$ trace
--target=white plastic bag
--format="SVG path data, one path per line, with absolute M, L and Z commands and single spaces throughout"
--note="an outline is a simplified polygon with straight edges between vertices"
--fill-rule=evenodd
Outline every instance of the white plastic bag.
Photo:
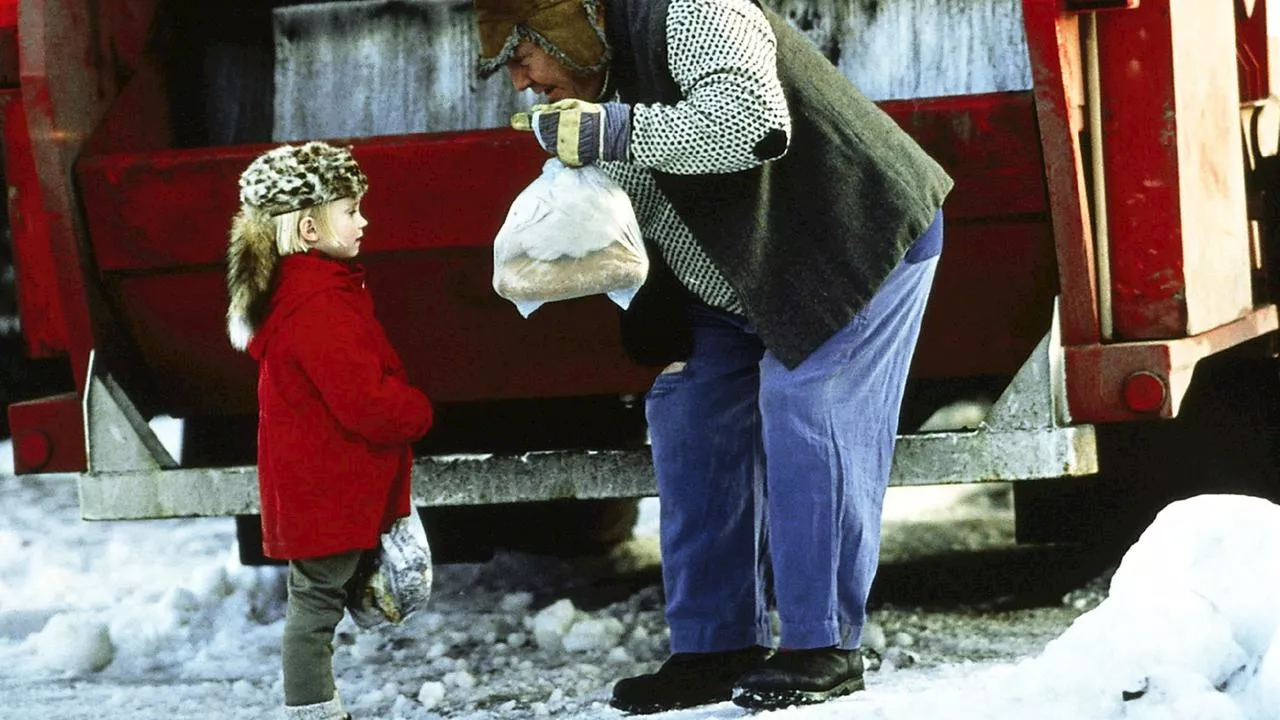
M 430 597 L 433 580 L 433 569 L 431 551 L 420 515 L 414 508 L 407 517 L 398 519 L 387 532 L 382 534 L 374 565 L 348 600 L 347 606 L 356 624 L 364 629 L 387 624 L 399 624 L 411 614 L 425 608 Z
M 544 164 L 541 174 L 515 198 L 495 239 L 493 288 L 499 295 L 513 302 L 522 316 L 527 317 L 543 303 L 604 293 L 620 307 L 626 308 L 646 278 L 649 264 L 631 202 L 624 190 L 596 166 L 569 168 L 553 157 Z

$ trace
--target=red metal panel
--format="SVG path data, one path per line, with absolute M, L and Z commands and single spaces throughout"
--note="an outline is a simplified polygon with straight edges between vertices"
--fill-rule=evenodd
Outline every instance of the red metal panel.
M 1239 71 L 1239 92 L 1242 103 L 1263 100 L 1273 93 L 1269 63 L 1270 49 L 1267 26 L 1267 1 L 1235 0 L 1237 29 L 1237 60 Z
M 1034 218 L 947 222 L 943 250 L 913 363 L 912 376 L 947 378 L 1013 374 L 1028 357 L 1049 326 L 1057 284 L 1054 248 L 1047 218 Z
M 81 149 L 81 157 L 107 152 L 118 153 L 165 149 L 173 146 L 171 120 L 169 114 L 169 100 L 162 69 L 157 66 L 153 57 L 147 56 L 133 69 L 129 83 L 123 87 L 108 112 Z
M 83 472 L 87 466 L 84 439 L 83 410 L 78 394 L 71 392 L 31 401 L 14 403 L 8 406 L 8 417 L 13 431 L 14 465 L 16 474 L 38 472 Z
M 510 304 L 492 291 L 492 251 L 489 247 L 407 255 L 387 255 L 368 261 L 369 281 L 390 338 L 402 352 L 412 378 L 444 400 L 551 397 L 619 393 L 643 393 L 650 386 L 656 369 L 638 367 L 627 359 L 621 348 L 617 307 L 602 295 L 543 305 L 526 320 Z
M 426 248 L 488 246 L 501 223 L 504 208 L 537 173 L 546 157 L 526 135 L 503 129 L 348 140 L 372 184 L 365 205 L 383 252 Z M 106 272 L 189 266 L 223 262 L 226 224 L 236 208 L 236 177 L 266 145 L 225 147 L 87 156 L 77 164 L 77 173 L 99 270 Z M 1031 98 L 1026 92 L 886 103 L 885 109 L 917 138 L 957 178 L 957 187 L 946 208 L 950 220 L 1042 214 L 1047 208 L 1038 138 Z
M 1065 348 L 1065 357 L 1068 403 L 1073 421 L 1093 423 L 1126 421 L 1174 417 L 1190 383 L 1197 362 L 1207 356 L 1276 330 L 1278 325 L 1276 305 L 1263 305 L 1242 318 L 1199 335 L 1171 340 L 1149 341 L 1071 347 Z M 1151 413 L 1139 413 L 1129 408 L 1124 400 L 1125 380 L 1138 373 L 1148 373 L 1163 381 L 1168 390 L 1168 401 Z
M 1100 337 L 1095 262 L 1080 147 L 1082 84 L 1080 73 L 1078 24 L 1076 18 L 1063 16 L 1056 0 L 1023 0 L 1024 23 L 1026 27 L 1040 134 L 1044 155 L 1044 167 L 1052 210 L 1052 223 L 1059 273 L 1061 334 L 1065 345 L 1095 342 Z
M 464 401 L 645 392 L 655 371 L 632 364 L 621 351 L 616 306 L 602 296 L 545 305 L 526 319 L 491 289 L 492 255 L 489 249 L 435 249 L 419 253 L 369 253 L 365 260 L 378 315 L 409 369 L 411 379 L 438 401 Z M 176 415 L 254 412 L 256 365 L 247 355 L 232 350 L 225 331 L 225 276 L 221 268 L 208 266 L 180 273 L 131 275 L 111 279 L 112 290 L 133 338 L 151 371 L 151 379 L 167 412 Z M 366 241 L 378 242 L 371 233 Z
M 1115 336 L 1120 339 L 1158 339 L 1198 333 L 1237 318 L 1251 306 L 1249 249 L 1237 85 L 1235 16 L 1226 4 L 1149 0 L 1135 11 L 1098 16 L 1108 209 Z
M 365 258 L 380 317 L 415 380 L 440 402 L 641 392 L 648 387 L 653 371 L 632 365 L 621 353 L 616 309 L 603 297 L 548 304 L 526 320 L 491 290 L 492 259 L 488 248 L 442 248 L 410 253 L 379 253 L 371 246 Z M 1014 220 L 1003 224 L 962 222 L 948 225 L 946 244 L 913 371 L 919 378 L 1012 374 L 1026 358 L 1047 327 L 1055 294 L 1053 245 L 1044 222 Z M 255 368 L 249 357 L 233 351 L 226 340 L 224 275 L 221 266 L 205 265 L 180 272 L 110 275 L 112 294 L 170 415 L 253 412 Z
M 491 291 L 491 243 L 511 200 L 537 173 L 546 156 L 525 136 L 508 129 L 352 140 L 354 151 L 372 182 L 364 208 L 371 222 L 364 257 L 373 274 L 388 273 L 396 279 L 374 285 L 386 325 L 422 383 L 443 401 L 641 390 L 649 375 L 628 365 L 618 350 L 613 308 L 594 300 L 549 306 L 525 321 Z M 947 204 L 948 244 L 916 371 L 939 376 L 1012 373 L 1044 332 L 1055 288 L 1043 172 L 1032 100 L 1027 92 L 887 103 L 884 108 L 929 149 L 958 181 Z M 221 325 L 225 302 L 221 276 L 228 221 L 236 206 L 236 176 L 265 145 L 113 154 L 83 158 L 76 168 L 99 267 L 112 285 L 117 306 L 167 395 L 194 409 L 242 408 L 252 401 L 249 367 L 226 346 Z
M 150 387 L 158 393 L 154 401 L 160 411 L 170 415 L 248 413 L 256 412 L 255 386 L 257 366 L 247 354 L 234 351 L 228 340 L 225 323 L 226 302 L 225 273 L 220 267 L 206 266 L 168 274 L 128 276 L 109 279 L 108 290 L 134 347 L 150 371 Z
M 1049 321 L 1058 280 L 1048 214 L 1048 198 L 1033 94 L 1023 92 L 886 102 L 881 107 L 929 151 L 957 182 L 945 205 L 946 225 L 945 244 L 912 369 L 913 376 L 939 378 L 1014 374 L 1042 336 Z
M 1139 0 L 1063 0 L 1064 11 L 1073 12 L 1092 12 L 1110 10 L 1122 10 L 1133 9 L 1139 6 Z
M 22 98 L 38 184 L 21 191 L 38 192 L 51 254 L 56 262 L 51 280 L 56 284 L 63 330 L 61 340 L 78 387 L 84 387 L 89 354 L 95 343 L 95 333 L 77 220 L 78 209 L 67 177 L 74 157 L 131 73 L 148 35 L 155 0 L 123 0 L 86 3 L 79 0 L 24 0 L 18 18 Z
M 17 6 L 17 0 L 0 0 L 0 86 L 7 87 L 16 87 L 19 82 L 19 54 L 17 26 L 18 19 Z
M 27 249 L 25 266 L 19 265 L 18 285 L 26 306 L 21 309 L 26 339 L 36 356 L 67 355 L 78 393 L 11 406 L 10 415 L 17 450 L 30 454 L 50 456 L 42 471 L 84 469 L 84 438 L 78 394 L 86 386 L 89 358 L 97 339 L 94 286 L 86 282 L 88 265 L 69 176 L 73 159 L 124 83 L 134 72 L 134 65 L 148 37 L 155 0 L 114 0 L 108 3 L 77 0 L 24 0 L 19 14 L 12 2 L 0 6 L 0 29 L 16 21 L 21 42 L 17 44 L 21 101 L 5 105 L 6 170 L 10 201 Z M 35 469 L 17 462 L 20 472 Z
M 1045 214 L 1048 208 L 1043 159 L 1035 114 L 1034 97 L 1027 91 L 886 102 L 880 106 L 925 148 L 955 178 L 956 186 L 945 207 L 948 223 L 978 218 L 1009 217 Z
M 1174 52 L 1168 0 L 1151 0 L 1135 11 L 1098 18 L 1098 37 L 1104 55 L 1100 68 L 1103 92 L 1105 157 L 1107 172 L 1114 324 L 1117 338 L 1140 339 L 1185 335 L 1187 312 L 1177 148 L 1178 129 L 1172 56 Z
M 7 197 L 11 238 L 17 276 L 18 306 L 26 352 L 33 357 L 50 357 L 62 354 L 68 346 L 61 304 L 57 267 L 38 175 L 28 132 L 24 107 L 19 91 L 2 91 L 0 95 L 0 120 L 3 124 L 4 172 L 8 188 Z
M 433 248 L 490 246 L 511 201 L 538 173 L 547 156 L 524 133 L 504 129 L 355 139 L 348 142 L 371 183 L 363 208 L 371 222 L 369 234 L 377 237 L 378 252 Z M 252 159 L 271 145 L 239 146 L 117 154 L 84 158 L 76 168 L 98 267 L 101 272 L 149 270 L 222 263 L 225 253 L 227 228 L 237 207 L 237 178 Z

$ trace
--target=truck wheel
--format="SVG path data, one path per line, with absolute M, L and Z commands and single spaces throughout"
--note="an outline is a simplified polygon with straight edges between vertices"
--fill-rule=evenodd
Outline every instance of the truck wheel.
M 1178 418 L 1162 421 L 1102 424 L 1097 427 L 1100 472 L 1096 476 L 1015 483 L 1014 488 L 1016 534 L 1019 542 L 1070 542 L 1127 549 L 1165 504 L 1203 493 L 1247 494 L 1274 500 L 1280 497 L 1280 369 L 1273 358 L 1226 353 L 1204 359 L 1198 364 Z

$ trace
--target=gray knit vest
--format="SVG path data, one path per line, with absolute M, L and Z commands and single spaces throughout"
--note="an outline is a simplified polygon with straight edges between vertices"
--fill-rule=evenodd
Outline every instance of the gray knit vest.
M 951 178 L 885 113 L 859 91 L 807 39 L 768 8 L 764 9 L 778 41 L 778 72 L 793 120 L 789 147 L 784 157 L 743 172 L 694 176 L 654 173 L 658 184 L 706 252 L 740 296 L 747 315 L 765 346 L 792 369 L 848 322 L 865 305 L 913 243 L 929 226 L 953 184 Z M 614 52 L 613 81 L 623 102 L 674 104 L 683 98 L 668 70 L 666 35 L 667 0 L 606 0 L 606 31 Z M 778 138 L 761 138 L 761 157 L 772 155 Z

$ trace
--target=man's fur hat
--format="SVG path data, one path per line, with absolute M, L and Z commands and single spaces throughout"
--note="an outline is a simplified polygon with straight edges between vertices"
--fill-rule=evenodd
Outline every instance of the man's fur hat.
M 501 69 L 511 58 L 521 39 L 532 41 L 574 73 L 587 74 L 604 69 L 611 58 L 611 51 L 607 43 L 604 31 L 601 0 L 474 0 L 480 44 L 479 75 L 486 78 Z
M 339 148 L 314 140 L 299 146 L 285 145 L 266 152 L 255 159 L 239 177 L 240 208 L 233 219 L 229 235 L 227 285 L 230 299 L 227 314 L 228 330 L 233 346 L 243 351 L 264 317 L 274 271 L 280 255 L 277 246 L 277 216 L 349 197 L 361 197 L 366 191 L 369 183 L 348 148 Z

